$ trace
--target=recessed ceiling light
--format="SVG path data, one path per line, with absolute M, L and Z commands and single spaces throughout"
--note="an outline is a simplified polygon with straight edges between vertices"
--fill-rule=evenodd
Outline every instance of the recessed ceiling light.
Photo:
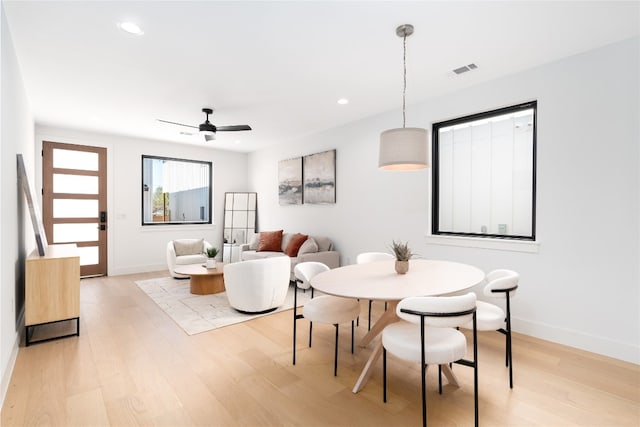
M 124 31 L 131 34 L 138 35 L 143 35 L 144 33 L 138 25 L 132 22 L 126 21 L 128 22 L 122 22 L 117 25 Z
M 345 105 L 349 103 L 349 100 L 345 98 L 342 98 L 338 99 L 337 103 L 341 105 Z
M 239 144 L 242 142 L 239 140 L 235 140 L 234 142 L 235 144 Z

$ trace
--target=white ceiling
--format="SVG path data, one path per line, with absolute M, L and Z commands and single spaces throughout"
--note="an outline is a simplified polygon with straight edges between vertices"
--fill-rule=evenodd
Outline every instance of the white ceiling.
M 234 151 L 251 151 L 402 106 L 402 39 L 395 35 L 396 26 L 407 23 L 415 25 L 415 34 L 407 39 L 408 82 L 407 104 L 413 103 L 638 35 L 640 26 L 640 2 L 586 1 L 503 1 L 499 2 L 301 1 L 280 2 L 210 1 L 55 1 L 39 2 L 2 0 L 36 123 L 179 142 L 205 144 Z M 217 125 L 250 124 L 253 132 L 218 132 L 217 141 L 205 142 L 198 138 L 179 135 L 188 128 L 156 122 L 161 119 L 196 125 L 205 119 L 201 107 L 215 108 L 211 121 Z M 145 31 L 143 36 L 128 35 L 117 27 L 118 21 L 134 21 Z M 451 70 L 472 62 L 480 67 L 473 72 L 456 76 Z M 345 96 L 351 103 L 342 107 L 336 101 Z

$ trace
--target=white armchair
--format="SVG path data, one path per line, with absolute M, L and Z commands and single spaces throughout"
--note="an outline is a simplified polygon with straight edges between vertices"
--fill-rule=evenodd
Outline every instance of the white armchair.
M 188 278 L 189 276 L 183 275 L 175 272 L 175 268 L 177 265 L 200 264 L 204 264 L 206 261 L 206 256 L 204 253 L 208 247 L 212 247 L 211 244 L 203 239 L 177 239 L 177 240 L 168 241 L 166 249 L 167 266 L 172 277 L 179 278 Z
M 253 260 L 224 265 L 224 277 L 226 293 L 230 306 L 241 312 L 252 313 L 263 313 L 275 310 L 284 303 L 289 286 L 291 258 L 284 256 Z

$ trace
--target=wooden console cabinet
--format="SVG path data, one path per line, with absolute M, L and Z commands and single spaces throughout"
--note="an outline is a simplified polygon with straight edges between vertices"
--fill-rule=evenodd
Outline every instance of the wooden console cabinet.
M 25 310 L 26 342 L 27 346 L 32 343 L 79 335 L 80 297 L 80 260 L 78 248 L 75 244 L 63 244 L 59 245 L 49 245 L 46 249 L 44 256 L 40 256 L 36 249 L 26 258 L 25 268 Z M 59 322 L 69 320 L 76 320 L 76 333 L 37 341 L 30 340 L 34 327 L 45 324 Z

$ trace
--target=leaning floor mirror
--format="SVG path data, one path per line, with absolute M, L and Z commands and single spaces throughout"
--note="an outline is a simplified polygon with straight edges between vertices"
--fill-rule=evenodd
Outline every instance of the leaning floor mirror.
M 224 224 L 223 239 L 224 244 L 223 253 L 223 262 L 235 262 L 239 261 L 240 251 L 240 245 L 249 243 L 255 232 L 256 228 L 257 210 L 257 193 L 253 192 L 227 192 L 225 195 Z

